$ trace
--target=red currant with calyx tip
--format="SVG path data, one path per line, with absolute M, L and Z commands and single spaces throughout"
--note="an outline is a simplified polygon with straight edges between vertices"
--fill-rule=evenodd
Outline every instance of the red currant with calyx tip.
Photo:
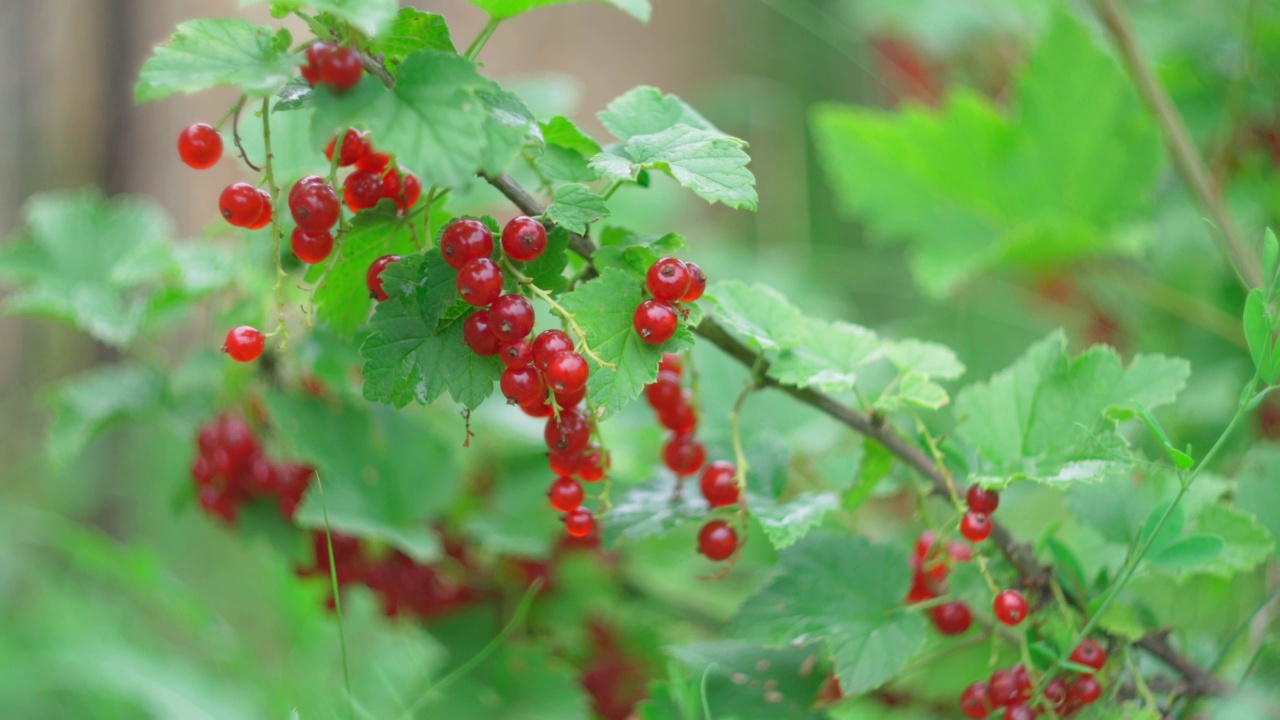
M 713 508 L 732 505 L 738 502 L 740 490 L 736 481 L 736 468 L 732 463 L 725 461 L 717 461 L 712 463 L 705 468 L 701 477 L 700 488 L 703 496 Z
M 942 604 L 932 608 L 931 615 L 933 622 L 938 631 L 944 635 L 952 636 L 963 634 L 970 628 L 972 621 L 971 611 L 964 602 L 956 601 Z
M 490 331 L 503 342 L 514 342 L 523 339 L 529 335 L 533 328 L 535 320 L 534 309 L 530 302 L 520 295 L 505 294 L 492 301 L 489 313 Z
M 990 698 L 990 691 L 986 682 L 977 682 L 970 685 L 962 692 L 960 700 L 960 708 L 965 717 L 975 720 L 982 720 L 995 708 Z
M 236 227 L 247 227 L 255 222 L 263 212 L 263 198 L 256 188 L 247 183 L 237 182 L 228 186 L 222 191 L 219 201 L 219 208 L 221 214 L 227 222 Z
M 583 489 L 578 482 L 568 477 L 560 477 L 552 482 L 546 493 L 553 508 L 561 512 L 571 512 L 582 504 L 584 497 Z
M 532 361 L 532 350 L 528 342 L 521 340 L 515 342 L 503 344 L 499 347 L 499 357 L 506 368 L 516 368 L 528 366 Z M 488 331 L 488 325 L 487 312 L 486 317 L 486 331 Z M 494 338 L 497 342 L 496 335 Z
M 476 307 L 488 306 L 498 299 L 503 290 L 503 276 L 501 271 L 493 261 L 487 258 L 477 258 L 470 261 L 459 270 L 456 281 L 457 290 L 464 301 Z M 491 323 L 491 331 L 500 338 L 505 337 Z M 510 339 L 522 339 L 522 335 Z
M 679 300 L 682 302 L 692 302 L 697 300 L 702 296 L 705 291 L 707 283 L 707 279 L 706 275 L 696 263 L 685 263 L 691 278 L 689 286 L 686 292 Z
M 713 520 L 704 525 L 701 529 L 698 536 L 698 551 L 712 561 L 722 561 L 732 556 L 737 547 L 737 535 L 735 530 L 722 520 Z
M 245 226 L 246 229 L 255 230 L 261 229 L 267 226 L 271 221 L 274 213 L 270 194 L 264 189 L 259 188 L 257 191 L 262 201 L 262 208 L 257 219 Z
M 504 252 L 513 260 L 520 262 L 527 262 L 537 259 L 545 250 L 547 243 L 547 234 L 544 226 L 538 221 L 526 216 L 518 216 L 507 223 L 502 232 L 501 241 Z
M 316 62 L 319 80 L 332 86 L 337 90 L 341 91 L 349 89 L 358 83 L 363 74 L 363 67 L 358 53 L 350 48 L 342 47 L 334 47 L 328 52 L 317 57 Z
M 406 171 L 402 173 L 397 170 L 393 169 L 388 171 L 383 180 L 383 196 L 393 200 L 400 212 L 404 212 L 417 203 L 421 195 L 422 187 L 417 176 Z
M 181 161 L 194 169 L 207 169 L 217 163 L 222 154 L 223 144 L 220 134 L 211 126 L 205 123 L 197 123 L 183 129 L 178 137 L 177 148 Z
M 971 542 L 978 543 L 988 538 L 992 530 L 992 524 L 989 517 L 985 513 L 970 511 L 963 516 L 960 525 L 960 531 L 963 537 Z
M 482 221 L 464 218 L 452 222 L 443 230 L 440 240 L 441 253 L 446 263 L 456 269 L 460 269 L 469 261 L 478 258 L 487 258 L 491 256 L 494 244 L 491 230 Z
M 500 380 L 500 389 L 510 404 L 524 405 L 533 403 L 545 397 L 546 389 L 541 376 L 538 371 L 530 366 L 519 368 L 507 368 L 502 374 Z
M 645 343 L 656 345 L 664 343 L 674 335 L 678 324 L 678 314 L 673 306 L 669 302 L 653 299 L 649 299 L 642 302 L 637 308 L 633 317 L 633 326 L 636 332 Z
M 322 181 L 316 183 L 317 175 L 301 179 L 289 193 L 289 205 L 291 213 L 298 226 L 309 232 L 321 232 L 329 229 L 337 222 L 339 211 L 338 199 L 334 190 Z
M 334 242 L 333 235 L 327 230 L 315 233 L 306 232 L 300 227 L 295 227 L 291 235 L 290 244 L 293 251 L 300 261 L 309 264 L 319 263 L 327 259 L 332 250 Z
M 1069 658 L 1071 662 L 1090 668 L 1096 672 L 1100 670 L 1106 664 L 1107 654 L 1100 644 L 1090 638 L 1086 638 L 1074 649 Z
M 347 176 L 343 183 L 343 200 L 352 213 L 375 207 L 384 196 L 383 191 L 383 183 L 381 175 L 375 171 L 358 170 Z
M 671 471 L 680 476 L 687 476 L 696 473 L 703 465 L 705 461 L 705 450 L 701 442 L 694 436 L 687 434 L 676 434 L 671 437 L 665 445 L 663 451 L 663 459 L 665 464 Z
M 1068 696 L 1071 702 L 1080 705 L 1088 705 L 1097 701 L 1101 695 L 1101 688 L 1099 683 L 1092 675 L 1085 675 L 1077 678 L 1071 685 L 1068 692 Z
M 1021 623 L 1026 617 L 1028 613 L 1028 605 L 1022 594 L 1015 590 L 1004 590 L 997 595 L 993 602 L 993 610 L 995 615 L 1000 622 L 1009 626 L 1015 626 Z
M 239 326 L 228 332 L 222 349 L 234 360 L 241 362 L 250 362 L 257 359 L 263 352 L 265 345 L 265 335 L 257 329 L 250 326 Z
M 582 450 L 587 446 L 590 439 L 591 426 L 586 416 L 576 409 L 571 409 L 560 413 L 558 420 L 553 417 L 547 421 L 544 437 L 547 447 L 554 452 L 563 453 L 576 453 Z
M 499 353 L 501 347 L 500 340 L 490 332 L 488 312 L 483 309 L 472 313 L 464 323 L 463 331 L 464 341 L 477 356 L 491 356 Z M 519 367 L 509 365 L 507 367 Z
M 559 330 L 552 329 L 541 332 L 534 339 L 532 345 L 534 364 L 541 369 L 546 369 L 553 357 L 562 352 L 572 351 L 574 347 L 572 340 L 567 334 Z
M 970 510 L 974 512 L 984 513 L 989 515 L 995 512 L 999 505 L 999 492 L 986 490 L 980 486 L 975 484 L 969 487 L 966 496 L 966 501 Z
M 556 394 L 571 394 L 582 390 L 586 385 L 589 373 L 589 368 L 584 358 L 576 352 L 568 351 L 559 353 L 551 359 L 544 371 L 548 385 Z
M 565 528 L 568 535 L 577 538 L 587 537 L 595 528 L 595 521 L 594 517 L 590 511 L 584 508 L 579 507 L 569 512 L 565 517 Z
M 691 279 L 687 266 L 677 258 L 671 257 L 664 257 L 652 264 L 646 273 L 646 287 L 655 299 L 670 302 L 678 301 L 686 294 Z
M 389 264 L 397 262 L 401 259 L 399 255 L 385 255 L 376 259 L 370 266 L 366 274 L 366 284 L 373 298 L 380 302 L 387 300 L 389 296 L 385 291 L 381 274 Z

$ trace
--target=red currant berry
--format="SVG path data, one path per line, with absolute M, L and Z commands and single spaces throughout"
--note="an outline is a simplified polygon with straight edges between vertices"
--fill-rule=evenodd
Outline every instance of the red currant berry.
M 602 452 L 598 451 L 586 455 L 581 465 L 577 470 L 575 474 L 581 479 L 586 482 L 597 482 L 601 480 L 605 477 L 608 467 L 608 461 Z
M 363 152 L 360 158 L 356 163 L 356 167 L 360 170 L 377 172 L 380 175 L 390 163 L 390 155 L 376 151 L 367 131 L 361 134 L 361 136 L 364 147 Z
M 999 621 L 1007 626 L 1015 626 L 1020 624 L 1026 617 L 1028 613 L 1028 605 L 1022 594 L 1015 590 L 1004 590 L 997 595 L 993 602 L 993 611 Z
M 919 569 L 913 572 L 912 584 L 907 595 L 906 602 L 910 604 L 932 599 L 937 597 L 941 589 L 926 573 Z
M 703 496 L 713 508 L 732 505 L 738 502 L 740 490 L 735 478 L 736 468 L 732 463 L 725 461 L 717 461 L 712 463 L 705 468 L 701 477 L 700 488 Z
M 258 189 L 257 191 L 263 203 L 261 212 L 256 220 L 245 226 L 246 229 L 255 230 L 261 229 L 267 226 L 271 222 L 273 215 L 273 208 L 270 193 L 263 189 Z
M 546 380 L 551 389 L 558 394 L 573 394 L 585 388 L 588 379 L 589 369 L 586 361 L 579 353 L 571 351 L 559 353 L 551 359 L 545 371 Z
M 705 461 L 705 450 L 701 442 L 691 435 L 685 434 L 676 434 L 669 439 L 663 450 L 663 459 L 665 464 L 671 471 L 680 476 L 687 476 L 696 473 L 703 465 Z
M 212 485 L 207 485 L 200 488 L 198 495 L 199 504 L 206 513 L 228 524 L 235 524 L 238 511 L 238 496 L 228 488 L 224 490 Z
M 999 505 L 999 493 L 995 491 L 989 491 L 976 484 L 970 486 L 967 492 L 966 497 L 967 504 L 970 510 L 974 512 L 984 513 L 989 515 L 995 512 Z
M 1065 680 L 1061 678 L 1055 678 L 1046 686 L 1043 692 L 1043 697 L 1046 702 L 1057 711 L 1064 708 L 1068 699 L 1068 688 Z
M 507 368 L 502 374 L 500 380 L 500 389 L 510 404 L 524 405 L 531 404 L 545 398 L 546 388 L 538 371 L 530 366 L 519 368 Z
M 697 423 L 697 416 L 692 404 L 692 390 L 684 389 L 681 393 L 681 401 L 673 406 L 657 410 L 657 419 L 662 426 L 676 433 L 691 433 L 695 430 Z
M 705 524 L 701 529 L 698 536 L 698 551 L 712 561 L 722 561 L 732 556 L 737 547 L 737 535 L 735 530 L 722 520 L 714 520 Z
M 584 493 L 580 483 L 568 477 L 560 477 L 552 482 L 546 493 L 553 508 L 558 511 L 567 513 L 581 506 L 584 498 Z
M 219 201 L 220 213 L 228 223 L 236 227 L 246 227 L 254 223 L 263 212 L 263 200 L 257 189 L 248 183 L 238 182 L 228 186 L 222 191 Z
M 1020 694 L 1012 670 L 998 670 L 993 672 L 988 681 L 990 702 L 996 707 L 1008 707 L 1019 700 Z
M 506 368 L 518 368 L 530 365 L 532 361 L 532 352 L 530 344 L 523 340 L 500 345 L 498 355 Z M 487 312 L 485 328 L 488 333 L 488 325 Z M 493 335 L 495 343 L 498 339 Z M 478 310 L 476 314 L 482 314 Z
M 1020 700 L 1028 700 L 1031 698 L 1033 686 L 1026 668 L 1023 664 L 1019 663 L 1010 669 L 1014 680 L 1014 685 L 1018 692 Z
M 590 439 L 591 426 L 587 417 L 577 409 L 571 409 L 560 413 L 558 421 L 553 417 L 547 421 L 544 437 L 547 446 L 551 451 L 561 453 L 578 453 L 586 447 Z
M 537 259 L 545 250 L 547 243 L 547 234 L 544 226 L 538 221 L 526 216 L 518 216 L 507 223 L 502 232 L 501 241 L 504 252 L 513 260 L 520 262 L 527 262 Z
M 223 145 L 221 137 L 213 127 L 205 123 L 198 123 L 189 126 L 182 130 L 178 138 L 177 147 L 181 161 L 194 169 L 206 169 L 217 163 L 221 156 Z
M 924 530 L 918 537 L 914 546 L 911 564 L 914 567 L 920 567 L 928 556 L 936 543 L 936 534 L 931 530 Z
M 560 476 L 569 476 L 575 474 L 582 467 L 586 460 L 586 455 L 580 452 L 574 453 L 561 453 L 553 451 L 548 453 L 548 463 L 552 472 Z
M 487 258 L 477 258 L 470 261 L 459 270 L 456 282 L 457 291 L 464 301 L 476 307 L 488 306 L 498 299 L 503 290 L 503 275 L 497 265 Z M 501 339 L 508 335 L 498 332 L 491 322 L 491 331 Z M 510 339 L 522 339 L 523 335 L 510 337 Z
M 660 412 L 666 409 L 671 409 L 682 403 L 681 392 L 680 375 L 667 370 L 663 370 L 658 373 L 657 379 L 645 387 L 646 399 L 653 408 Z
M 679 301 L 686 293 L 691 279 L 686 265 L 678 259 L 673 257 L 665 257 L 653 263 L 647 271 L 646 280 L 646 287 L 655 299 L 670 302 Z
M 963 715 L 974 720 L 983 720 L 995 707 L 990 699 L 990 691 L 986 682 L 976 682 L 967 687 L 960 696 L 960 708 Z
M 541 369 L 545 370 L 553 357 L 560 353 L 574 350 L 573 342 L 567 334 L 559 330 L 552 330 L 541 331 L 533 340 L 532 347 L 534 364 Z
M 942 604 L 932 608 L 931 615 L 933 622 L 938 631 L 944 635 L 952 636 L 963 634 L 970 628 L 972 621 L 971 611 L 964 602 L 957 601 Z
M 595 528 L 595 521 L 594 517 L 590 511 L 584 508 L 579 507 L 568 513 L 565 518 L 565 526 L 567 534 L 576 538 L 581 538 L 590 535 Z
M 241 362 L 250 362 L 257 359 L 263 352 L 265 345 L 265 335 L 258 330 L 250 326 L 239 326 L 228 332 L 222 349 L 234 360 Z
M 678 377 L 682 375 L 683 367 L 683 360 L 678 354 L 670 353 L 664 353 L 659 363 L 658 370 L 661 372 L 665 371 L 674 373 Z
M 529 335 L 533 328 L 535 320 L 534 309 L 530 302 L 520 295 L 505 294 L 492 301 L 489 312 L 490 330 L 500 341 L 508 343 L 522 340 Z
M 1038 714 L 1034 711 L 1024 704 L 1019 703 L 1010 706 L 1006 709 L 1003 715 L 1003 720 L 1036 720 Z
M 552 417 L 555 411 L 551 404 L 547 402 L 545 398 L 541 398 L 535 402 L 520 405 L 521 410 L 527 415 L 534 418 L 543 418 Z
M 301 69 L 301 74 L 308 83 L 313 86 L 322 81 L 320 70 L 325 58 L 336 48 L 333 44 L 325 42 L 316 42 L 308 47 L 305 54 L 307 62 Z
M 707 279 L 706 275 L 699 266 L 691 262 L 686 264 L 691 280 L 688 288 L 686 292 L 680 299 L 681 302 L 692 302 L 697 300 L 702 296 L 705 291 L 707 283 Z
M 463 331 L 464 341 L 477 356 L 491 356 L 499 353 L 501 348 L 499 339 L 490 332 L 488 311 L 480 310 L 472 313 L 464 323 Z M 518 367 L 510 364 L 506 367 Z
M 380 302 L 387 300 L 389 296 L 385 291 L 381 275 L 388 265 L 401 259 L 399 255 L 385 255 L 376 259 L 370 266 L 366 274 L 366 284 L 373 298 Z
M 576 406 L 585 398 L 586 389 L 585 385 L 572 393 L 554 393 L 555 398 L 557 405 L 561 408 L 570 408 Z
M 1101 688 L 1099 683 L 1093 676 L 1085 675 L 1077 678 L 1070 686 L 1068 695 L 1071 702 L 1078 705 L 1088 705 L 1093 703 L 1101 697 Z
M 313 176 L 299 181 L 289 194 L 289 205 L 292 216 L 299 227 L 308 232 L 320 232 L 328 230 L 337 222 L 339 211 L 338 199 L 334 190 L 322 181 L 317 183 Z
M 675 309 L 670 303 L 653 299 L 642 301 L 633 315 L 633 325 L 636 332 L 644 342 L 655 345 L 664 343 L 674 335 L 678 325 L 678 315 Z
M 317 264 L 327 259 L 332 250 L 334 242 L 333 235 L 327 230 L 316 233 L 305 232 L 301 227 L 295 227 L 291 235 L 290 243 L 293 251 L 300 261 L 309 264 Z
M 959 563 L 963 563 L 971 561 L 973 556 L 972 549 L 970 545 L 956 541 L 949 541 L 947 544 L 947 552 L 952 561 Z
M 464 218 L 450 223 L 442 232 L 440 240 L 441 253 L 446 263 L 455 269 L 459 269 L 472 259 L 490 257 L 493 250 L 493 238 L 490 230 L 482 221 Z
M 335 47 L 329 52 L 318 57 L 317 65 L 319 80 L 332 86 L 337 90 L 341 91 L 349 89 L 359 82 L 363 74 L 363 67 L 358 53 L 350 48 L 342 47 Z
M 402 174 L 394 169 L 387 172 L 383 180 L 383 196 L 392 199 L 401 213 L 406 211 L 420 199 L 422 188 L 421 184 L 417 176 L 406 171 Z
M 1090 638 L 1086 638 L 1074 649 L 1069 658 L 1071 662 L 1090 668 L 1095 672 L 1100 670 L 1105 665 L 1107 654 L 1100 644 Z
M 359 132 L 352 128 L 345 131 L 342 135 L 342 143 L 337 164 L 341 167 L 348 167 L 355 164 L 363 154 L 365 149 L 363 140 Z M 325 151 L 326 158 L 332 162 L 334 153 L 338 138 L 335 136 L 327 145 Z
M 347 176 L 343 183 L 343 199 L 349 210 L 354 213 L 365 209 L 374 208 L 383 197 L 383 184 L 381 176 L 377 171 L 358 170 Z
M 960 525 L 960 532 L 963 537 L 973 543 L 981 542 L 991 535 L 992 525 L 989 516 L 983 513 L 970 511 L 963 516 Z

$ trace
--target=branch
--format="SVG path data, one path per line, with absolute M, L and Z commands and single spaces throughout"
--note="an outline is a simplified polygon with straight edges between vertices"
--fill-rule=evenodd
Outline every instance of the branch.
M 1258 262 L 1240 233 L 1221 196 L 1213 189 L 1209 172 L 1180 115 L 1139 49 L 1135 38 L 1116 0 L 1093 0 L 1093 7 L 1120 54 L 1137 89 L 1155 117 L 1170 151 L 1176 170 L 1203 210 L 1207 212 L 1220 234 L 1216 238 L 1222 252 L 1233 266 L 1247 289 L 1261 286 L 1262 280 Z
M 907 440 L 889 423 L 854 409 L 824 393 L 779 384 L 768 376 L 768 363 L 731 335 L 713 317 L 706 315 L 694 331 L 746 367 L 756 368 L 762 385 L 780 390 L 801 402 L 816 408 L 842 424 L 879 443 L 930 482 L 934 495 L 949 496 L 946 477 L 925 452 Z M 1194 697 L 1225 694 L 1231 690 L 1230 686 L 1177 652 L 1167 641 L 1167 630 L 1144 635 L 1136 644 L 1174 669 L 1187 681 L 1187 695 Z M 1038 589 L 1046 588 L 1053 573 L 1052 567 L 1038 561 L 1031 546 L 1017 541 L 1008 529 L 993 519 L 990 540 L 1023 578 L 1024 585 Z M 483 177 L 528 216 L 540 216 L 546 211 L 539 201 L 509 176 Z M 571 233 L 570 247 L 583 258 L 590 259 L 596 248 L 589 238 Z M 1068 595 L 1073 606 L 1082 607 L 1080 600 Z

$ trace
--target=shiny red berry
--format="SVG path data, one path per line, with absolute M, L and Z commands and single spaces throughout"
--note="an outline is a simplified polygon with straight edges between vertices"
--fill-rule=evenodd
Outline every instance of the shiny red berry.
M 595 521 L 594 517 L 590 511 L 584 508 L 579 507 L 568 513 L 565 518 L 565 527 L 567 534 L 572 537 L 579 538 L 588 536 L 595 528 Z
M 707 283 L 707 279 L 706 275 L 696 263 L 685 263 L 691 278 L 689 286 L 685 294 L 680 299 L 681 302 L 692 302 L 697 300 L 702 296 L 705 291 Z
M 1018 701 L 1021 695 L 1012 670 L 998 670 L 992 673 L 988 681 L 989 697 L 993 707 L 1007 707 Z
M 654 299 L 649 299 L 642 302 L 637 308 L 633 317 L 633 326 L 636 332 L 644 342 L 655 345 L 664 343 L 674 335 L 678 325 L 678 313 L 670 303 Z
M 547 234 L 544 226 L 538 221 L 526 216 L 518 216 L 507 223 L 502 232 L 501 241 L 504 252 L 513 260 L 520 262 L 527 262 L 537 259 L 545 250 L 547 243 Z
M 654 409 L 660 411 L 673 408 L 682 402 L 681 395 L 682 390 L 680 376 L 676 373 L 666 370 L 661 370 L 658 374 L 657 379 L 645 387 L 646 399 Z
M 529 301 L 520 295 L 506 293 L 492 301 L 489 311 L 490 330 L 501 342 L 508 343 L 522 340 L 530 334 L 536 321 L 533 307 Z
M 1028 613 L 1028 605 L 1022 594 L 1015 590 L 1004 590 L 997 595 L 993 602 L 993 611 L 998 620 L 1005 625 L 1012 626 L 1019 625 L 1026 617 Z
M 264 189 L 259 188 L 257 191 L 262 201 L 262 208 L 256 220 L 246 225 L 246 229 L 255 230 L 261 229 L 267 226 L 271 221 L 274 213 L 273 206 L 270 194 Z
M 358 53 L 350 48 L 342 47 L 336 47 L 318 57 L 316 63 L 319 80 L 332 86 L 340 91 L 349 89 L 358 83 L 363 74 L 363 67 Z
M 332 250 L 334 242 L 333 235 L 327 230 L 316 233 L 305 232 L 301 227 L 295 227 L 291 235 L 290 244 L 293 251 L 300 261 L 309 264 L 319 263 L 328 258 Z
M 469 261 L 478 258 L 488 258 L 492 255 L 494 242 L 491 231 L 484 223 L 478 220 L 464 218 L 452 222 L 441 232 L 440 247 L 443 258 L 447 264 L 456 269 L 460 269 Z
M 580 484 L 572 478 L 566 477 L 560 477 L 552 482 L 546 493 L 553 508 L 558 511 L 567 513 L 577 508 L 583 503 L 584 493 Z
M 338 221 L 339 205 L 337 196 L 333 189 L 322 181 L 317 183 L 318 176 L 308 176 L 299 181 L 289 193 L 289 208 L 297 226 L 308 232 L 320 232 L 328 230 Z
M 570 394 L 579 392 L 585 387 L 588 379 L 589 369 L 586 361 L 579 353 L 571 351 L 560 352 L 550 360 L 544 372 L 549 387 L 557 394 Z
M 398 170 L 392 169 L 387 172 L 383 179 L 383 196 L 393 200 L 400 212 L 404 212 L 416 204 L 421 196 L 422 188 L 421 183 L 417 176 L 406 171 L 402 173 Z
M 498 356 L 506 368 L 516 368 L 528 366 L 532 363 L 532 352 L 530 344 L 524 340 L 499 345 Z M 488 323 L 487 312 L 485 329 L 488 333 Z M 498 338 L 494 337 L 495 343 Z M 480 310 L 475 314 L 480 314 Z
M 970 628 L 972 621 L 971 612 L 966 603 L 959 601 L 943 603 L 933 608 L 931 612 L 931 617 L 937 630 L 944 635 L 952 636 L 963 634 Z
M 692 390 L 684 389 L 681 393 L 679 402 L 674 405 L 658 409 L 657 418 L 660 425 L 676 433 L 691 433 L 696 429 L 697 421 L 697 416 L 692 403 Z
M 375 148 L 368 132 L 361 133 L 364 149 L 362 154 L 356 163 L 357 170 L 372 171 L 381 174 L 390 163 L 390 155 L 386 153 L 378 152 Z
M 178 137 L 177 148 L 181 161 L 194 169 L 206 169 L 217 163 L 222 154 L 223 144 L 220 134 L 211 126 L 205 123 L 197 123 L 183 129 Z
M 326 42 L 316 42 L 307 47 L 305 55 L 307 61 L 300 69 L 301 74 L 308 83 L 313 86 L 322 81 L 320 70 L 325 58 L 332 53 L 336 46 Z
M 401 259 L 399 255 L 385 255 L 376 259 L 370 266 L 366 274 L 366 284 L 373 298 L 379 302 L 386 301 L 389 297 L 384 288 L 382 273 L 390 263 L 397 262 Z
M 560 412 L 558 420 L 554 416 L 547 421 L 544 437 L 547 446 L 551 451 L 561 453 L 576 453 L 586 448 L 590 439 L 591 425 L 586 415 L 576 409 Z
M 585 385 L 574 392 L 566 393 L 555 392 L 554 394 L 557 405 L 561 408 L 570 408 L 576 406 L 585 398 L 586 392 Z
M 960 533 L 966 539 L 973 543 L 981 542 L 990 536 L 992 529 L 992 524 L 989 516 L 984 513 L 969 511 L 963 516 L 960 525 Z
M 265 337 L 262 332 L 250 326 L 239 326 L 228 332 L 222 349 L 234 360 L 241 362 L 250 362 L 257 359 L 263 352 L 265 345 Z
M 667 371 L 673 373 L 678 377 L 682 375 L 683 367 L 683 361 L 680 355 L 672 353 L 664 353 L 659 363 L 658 368 L 659 372 Z
M 541 332 L 533 340 L 532 347 L 534 364 L 541 369 L 546 369 L 552 358 L 562 352 L 571 351 L 575 348 L 570 337 L 562 331 L 553 329 Z
M 1106 664 L 1107 654 L 1100 644 L 1090 638 L 1086 638 L 1074 649 L 1069 658 L 1071 662 L 1090 668 L 1096 672 L 1100 670 Z
M 1003 715 L 1003 720 L 1036 720 L 1038 714 L 1023 703 L 1019 703 L 1007 707 Z
M 1063 678 L 1054 678 L 1045 688 L 1042 695 L 1047 703 L 1056 710 L 1060 710 L 1064 708 L 1068 699 L 1068 688 L 1066 682 Z
M 510 404 L 523 405 L 534 403 L 545 397 L 546 389 L 540 373 L 530 365 L 520 368 L 507 368 L 502 374 L 500 380 L 500 389 Z
M 363 154 L 365 148 L 363 139 L 358 131 L 353 128 L 345 131 L 342 135 L 342 142 L 337 165 L 341 167 L 348 167 L 355 164 Z M 325 151 L 326 158 L 332 161 L 338 138 L 334 137 L 327 145 Z
M 663 457 L 664 463 L 671 471 L 680 476 L 687 476 L 696 473 L 703 465 L 705 461 L 705 449 L 700 441 L 694 436 L 687 434 L 676 434 L 671 437 L 663 448 Z
M 544 398 L 537 399 L 537 401 L 519 405 L 520 409 L 527 415 L 534 418 L 545 418 L 554 416 L 555 410 L 551 404 Z
M 960 700 L 960 708 L 965 717 L 975 720 L 982 720 L 995 708 L 990 698 L 990 691 L 986 682 L 977 682 L 968 686 L 962 693 Z
M 483 309 L 472 313 L 464 323 L 463 331 L 464 341 L 477 356 L 491 356 L 499 353 L 501 345 L 497 337 L 490 332 L 488 312 Z
M 473 306 L 480 307 L 488 306 L 498 299 L 503 289 L 503 276 L 501 271 L 493 261 L 487 258 L 477 258 L 470 261 L 459 270 L 456 281 L 457 290 L 462 299 Z M 505 337 L 495 329 L 491 329 L 500 338 Z M 521 339 L 522 335 L 511 339 Z
M 1070 686 L 1068 696 L 1071 702 L 1078 705 L 1088 705 L 1097 701 L 1101 695 L 1101 688 L 1099 683 L 1092 675 L 1085 675 L 1077 678 Z
M 738 502 L 740 490 L 735 477 L 736 471 L 734 464 L 726 461 L 716 461 L 707 466 L 702 473 L 700 487 L 703 496 L 713 508 L 732 505 Z
M 732 556 L 736 549 L 738 538 L 735 530 L 722 520 L 714 520 L 705 524 L 701 529 L 698 536 L 698 551 L 709 559 L 715 561 L 722 561 Z
M 247 227 L 257 221 L 263 210 L 263 200 L 261 195 L 255 187 L 247 183 L 237 182 L 228 186 L 222 191 L 219 201 L 220 213 L 229 224 L 238 227 Z
M 561 453 L 553 451 L 548 453 L 548 464 L 553 473 L 562 476 L 567 476 L 575 474 L 583 465 L 586 459 L 586 455 L 580 452 L 570 453 Z
M 375 207 L 384 196 L 382 178 L 379 172 L 373 171 L 358 170 L 347 176 L 343 183 L 343 200 L 352 213 Z
M 671 257 L 664 257 L 653 263 L 648 270 L 646 276 L 646 287 L 656 300 L 672 302 L 679 301 L 687 292 L 691 278 L 687 266 L 677 258 Z
M 995 512 L 999 505 L 999 492 L 986 490 L 976 484 L 969 486 L 966 496 L 966 501 L 968 506 L 971 511 L 988 514 L 989 515 Z
M 600 451 L 596 451 L 590 453 L 585 456 L 580 466 L 575 473 L 579 478 L 586 482 L 597 482 L 603 479 L 607 473 L 608 465 L 608 458 Z

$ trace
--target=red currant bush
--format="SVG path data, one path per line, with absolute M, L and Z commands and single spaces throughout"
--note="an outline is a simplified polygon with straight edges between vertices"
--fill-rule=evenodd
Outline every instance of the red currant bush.
M 222 156 L 223 144 L 220 134 L 211 126 L 204 123 L 198 123 L 187 127 L 178 136 L 177 147 L 180 159 L 187 165 L 195 169 L 206 169 L 216 164 Z

